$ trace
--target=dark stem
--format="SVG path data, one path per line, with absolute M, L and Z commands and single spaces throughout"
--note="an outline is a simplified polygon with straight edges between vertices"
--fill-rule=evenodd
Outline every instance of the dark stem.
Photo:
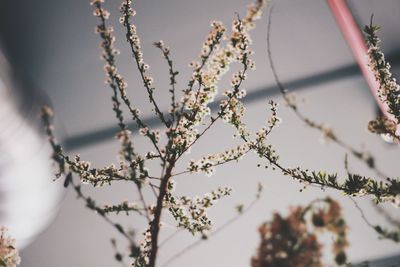
M 169 180 L 172 175 L 172 171 L 174 167 L 176 158 L 176 154 L 174 152 L 171 157 L 167 162 L 168 166 L 166 167 L 165 174 L 161 182 L 158 196 L 157 203 L 154 213 L 154 218 L 151 224 L 151 229 L 150 227 L 151 235 L 151 249 L 149 257 L 149 267 L 155 267 L 155 265 L 158 249 L 158 240 L 160 229 L 160 221 L 162 213 L 163 205 L 164 198 L 167 192 L 167 188 Z

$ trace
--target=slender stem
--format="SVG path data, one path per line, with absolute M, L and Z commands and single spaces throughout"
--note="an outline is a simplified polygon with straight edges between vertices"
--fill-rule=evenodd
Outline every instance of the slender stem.
M 138 188 L 139 196 L 140 196 L 140 200 L 142 203 L 142 204 L 144 207 L 145 212 L 145 216 L 148 222 L 150 223 L 151 221 L 148 209 L 146 208 L 148 207 L 145 200 L 143 193 L 140 186 L 136 187 Z
M 238 160 L 238 158 L 232 158 L 227 160 L 226 160 L 212 164 L 210 167 L 215 167 L 228 163 L 232 161 Z M 188 173 L 192 173 L 194 171 L 190 170 L 184 170 L 186 171 L 176 172 L 178 173 L 173 173 L 171 176 L 173 177 L 181 175 Z M 247 154 L 247 153 L 252 150 L 251 149 L 247 149 L 243 154 L 243 156 Z
M 202 238 L 192 243 L 171 257 L 165 262 L 161 265 L 161 267 L 165 267 L 169 265 L 174 261 L 196 247 L 200 245 L 204 241 L 208 240 L 212 237 L 215 236 L 224 230 L 232 224 L 238 220 L 244 215 L 250 211 L 259 199 L 259 197 L 256 197 L 242 212 L 233 217 L 217 228 L 212 233 L 208 235 L 207 239 Z M 166 239 L 166 240 L 173 237 L 178 232 L 176 232 Z
M 182 231 L 183 230 L 179 228 L 175 230 L 172 234 L 167 237 L 160 243 L 159 248 L 160 248 L 165 245 L 165 244 L 176 236 L 178 236 L 176 235 Z
M 350 197 L 350 199 L 353 203 L 356 208 L 359 212 L 361 216 L 361 217 L 366 224 L 370 227 L 374 229 L 375 227 L 367 218 L 364 212 L 355 199 L 350 196 L 349 199 Z
M 121 234 L 128 240 L 130 244 L 134 244 L 134 240 L 126 233 L 120 225 L 113 222 L 101 209 L 102 208 L 97 207 L 91 199 L 83 194 L 79 185 L 74 184 L 72 177 L 70 181 L 70 182 L 73 188 L 79 197 L 85 200 L 88 208 L 94 210 L 100 216 L 108 223 L 111 225 Z
M 147 91 L 150 101 L 153 105 L 156 113 L 161 121 L 165 126 L 169 127 L 169 124 L 165 119 L 163 114 L 159 108 L 157 103 L 154 98 L 153 92 L 155 88 L 150 88 L 150 87 L 147 80 L 146 79 L 144 71 L 144 65 L 141 61 L 141 56 L 138 54 L 142 52 L 141 51 L 137 51 L 135 42 L 131 32 L 131 28 L 132 26 L 129 20 L 130 18 L 129 12 L 128 10 L 130 7 L 128 1 L 126 1 L 125 8 L 123 12 L 124 16 L 124 23 L 126 30 L 126 38 L 128 42 L 130 45 L 131 51 L 140 74 L 143 84 Z
M 176 87 L 175 85 L 177 84 L 176 77 L 177 76 L 179 72 L 174 70 L 173 62 L 171 58 L 170 57 L 170 49 L 164 45 L 162 41 L 159 42 L 154 43 L 154 45 L 160 49 L 164 57 L 167 62 L 169 68 L 170 80 L 171 89 L 169 90 L 171 94 L 171 111 L 172 123 L 174 123 L 175 119 L 175 114 L 177 106 L 176 99 Z

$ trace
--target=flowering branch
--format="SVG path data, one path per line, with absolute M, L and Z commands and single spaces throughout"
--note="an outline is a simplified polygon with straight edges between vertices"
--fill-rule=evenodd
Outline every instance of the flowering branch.
M 125 26 L 126 32 L 126 39 L 130 45 L 131 50 L 144 85 L 146 89 L 151 103 L 153 104 L 155 113 L 166 127 L 170 127 L 170 122 L 167 122 L 163 114 L 159 108 L 154 98 L 154 92 L 155 88 L 152 86 L 153 82 L 153 78 L 146 73 L 149 68 L 148 64 L 144 63 L 143 58 L 143 54 L 141 48 L 140 39 L 135 26 L 130 23 L 130 20 L 136 13 L 131 6 L 132 2 L 131 0 L 124 0 L 121 6 L 120 10 L 122 14 L 122 17 L 120 17 L 120 23 Z
M 366 39 L 368 47 L 369 66 L 374 73 L 376 79 L 379 83 L 379 88 L 378 95 L 382 102 L 386 103 L 389 109 L 388 112 L 393 115 L 396 121 L 396 124 L 400 124 L 400 87 L 397 83 L 395 78 L 393 78 L 390 70 L 391 68 L 390 64 L 385 60 L 384 55 L 380 48 L 380 40 L 376 34 L 380 27 L 372 24 L 372 15 L 371 17 L 371 21 L 369 26 L 365 26 L 364 31 L 366 35 Z
M 176 121 L 175 120 L 175 114 L 177 110 L 176 95 L 176 83 L 177 85 L 176 77 L 179 73 L 180 72 L 174 70 L 173 63 L 173 62 L 170 57 L 170 48 L 165 45 L 163 41 L 159 41 L 154 43 L 155 46 L 160 49 L 164 57 L 167 62 L 169 68 L 170 82 L 171 88 L 169 91 L 171 94 L 171 109 L 170 113 L 172 118 L 172 122 Z
M 389 177 L 381 171 L 376 165 L 376 159 L 370 152 L 358 150 L 347 143 L 340 138 L 339 137 L 332 128 L 329 127 L 324 124 L 316 122 L 303 114 L 296 103 L 295 96 L 287 90 L 281 82 L 278 75 L 272 55 L 272 51 L 270 39 L 271 39 L 271 29 L 272 21 L 273 7 L 271 7 L 269 14 L 267 32 L 267 53 L 271 70 L 277 86 L 286 104 L 294 113 L 297 117 L 309 127 L 316 130 L 320 131 L 323 135 L 324 138 L 333 142 L 344 149 L 348 151 L 356 158 L 364 163 L 371 169 L 375 172 L 378 177 L 384 178 Z
M 366 41 L 368 49 L 369 66 L 375 76 L 375 78 L 379 85 L 379 88 L 377 93 L 379 98 L 387 107 L 387 112 L 393 117 L 379 117 L 369 123 L 368 128 L 371 132 L 379 134 L 387 135 L 397 142 L 400 143 L 400 137 L 397 132 L 397 128 L 400 124 L 400 87 L 397 83 L 391 72 L 391 66 L 386 60 L 382 51 L 381 52 L 380 44 L 381 40 L 378 38 L 377 33 L 380 27 L 372 23 L 373 16 L 371 16 L 371 21 L 369 26 L 365 26 L 364 31 L 366 35 Z

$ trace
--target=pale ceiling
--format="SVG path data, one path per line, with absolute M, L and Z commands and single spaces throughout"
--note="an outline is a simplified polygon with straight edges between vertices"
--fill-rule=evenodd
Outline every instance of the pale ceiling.
M 78 153 L 97 164 L 116 162 L 117 141 L 109 139 L 88 145 L 78 142 L 83 135 L 90 134 L 88 139 L 115 125 L 110 102 L 110 92 L 103 82 L 102 64 L 99 59 L 98 38 L 93 32 L 96 20 L 87 1 L 44 0 L 40 1 L 16 1 L 0 0 L 0 30 L 4 49 L 15 66 L 15 71 L 26 73 L 30 82 L 46 94 L 55 108 L 60 136 L 73 147 L 72 153 Z M 366 132 L 366 123 L 375 116 L 375 105 L 367 87 L 354 64 L 350 51 L 340 33 L 325 1 L 311 0 L 303 1 L 281 0 L 275 2 L 272 36 L 273 55 L 281 80 L 296 89 L 304 89 L 298 94 L 306 100 L 301 106 L 305 113 L 316 120 L 328 123 L 349 143 L 357 147 L 365 146 L 377 156 L 379 166 L 392 175 L 398 175 L 397 159 L 398 149 L 385 145 L 380 139 Z M 237 190 L 232 197 L 219 203 L 211 213 L 217 226 L 234 215 L 234 205 L 241 202 L 250 202 L 254 194 L 257 181 L 262 181 L 266 188 L 263 198 L 249 214 L 222 233 L 174 262 L 171 266 L 249 266 L 249 261 L 258 243 L 257 227 L 276 210 L 286 212 L 290 206 L 304 204 L 318 196 L 330 195 L 339 199 L 345 208 L 345 214 L 351 229 L 351 245 L 349 253 L 353 261 L 377 258 L 397 254 L 400 250 L 390 242 L 377 240 L 376 235 L 365 225 L 350 200 L 334 192 L 309 188 L 306 192 L 299 193 L 300 185 L 279 173 L 256 168 L 257 158 L 251 156 L 238 165 L 228 165 L 218 170 L 212 178 L 200 176 L 182 177 L 177 180 L 179 191 L 200 195 L 219 185 L 230 185 Z M 167 108 L 168 79 L 166 66 L 159 53 L 151 44 L 162 38 L 171 48 L 173 57 L 180 72 L 178 79 L 182 87 L 189 76 L 187 64 L 198 55 L 203 40 L 209 29 L 209 22 L 214 19 L 222 20 L 227 26 L 237 12 L 243 15 L 248 1 L 234 0 L 225 1 L 219 0 L 188 1 L 180 0 L 136 1 L 136 24 L 142 37 L 145 59 L 151 66 L 151 72 L 156 79 L 157 95 L 162 107 Z M 84 208 L 73 192 L 69 190 L 53 224 L 22 252 L 23 267 L 118 266 L 113 259 L 109 239 L 117 234 L 96 216 Z M 281 105 L 283 124 L 271 138 L 284 162 L 290 164 L 344 173 L 343 168 L 344 151 L 333 144 L 320 145 L 320 134 L 305 127 L 288 109 Z M 265 120 L 267 96 L 279 101 L 267 60 L 266 47 L 266 15 L 253 33 L 255 56 L 257 68 L 245 85 L 252 98 L 248 106 L 247 122 L 255 128 Z M 375 21 L 382 26 L 383 47 L 387 53 L 396 53 L 400 50 L 399 27 L 400 1 L 353 0 L 349 2 L 360 24 L 369 22 L 370 14 L 374 13 Z M 120 69 L 126 76 L 130 87 L 128 93 L 147 118 L 151 118 L 146 95 L 140 84 L 117 20 L 118 0 L 106 5 L 111 11 L 119 46 L 123 56 L 119 58 Z M 225 149 L 229 144 L 232 131 L 228 125 L 220 125 L 203 140 L 188 158 L 197 158 L 208 152 L 208 148 Z M 129 187 L 119 186 L 114 189 L 101 189 L 96 194 L 100 202 L 125 200 L 131 196 Z M 191 241 L 190 236 L 183 233 L 161 250 L 160 263 Z M 366 199 L 359 202 L 372 220 L 377 223 L 381 220 L 375 217 L 375 212 Z M 366 174 L 373 175 L 363 165 L 351 158 L 351 168 Z M 137 146 L 146 150 L 146 143 L 138 141 Z M 127 223 L 136 221 L 122 218 Z M 392 57 L 396 63 L 399 58 Z

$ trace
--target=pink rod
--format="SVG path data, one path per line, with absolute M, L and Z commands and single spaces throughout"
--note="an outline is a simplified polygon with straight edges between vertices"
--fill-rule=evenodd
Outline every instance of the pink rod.
M 368 66 L 367 47 L 363 36 L 358 26 L 355 21 L 353 16 L 348 7 L 345 0 L 327 0 L 328 4 L 343 35 L 347 43 L 351 49 L 353 55 L 366 81 L 369 86 L 371 91 L 375 98 L 377 103 L 381 110 L 384 115 L 393 120 L 394 120 L 393 115 L 388 112 L 388 108 L 387 104 L 382 102 L 379 98 L 377 93 L 379 88 L 379 83 L 376 81 L 373 73 Z M 399 128 L 398 126 L 397 132 L 399 132 Z

